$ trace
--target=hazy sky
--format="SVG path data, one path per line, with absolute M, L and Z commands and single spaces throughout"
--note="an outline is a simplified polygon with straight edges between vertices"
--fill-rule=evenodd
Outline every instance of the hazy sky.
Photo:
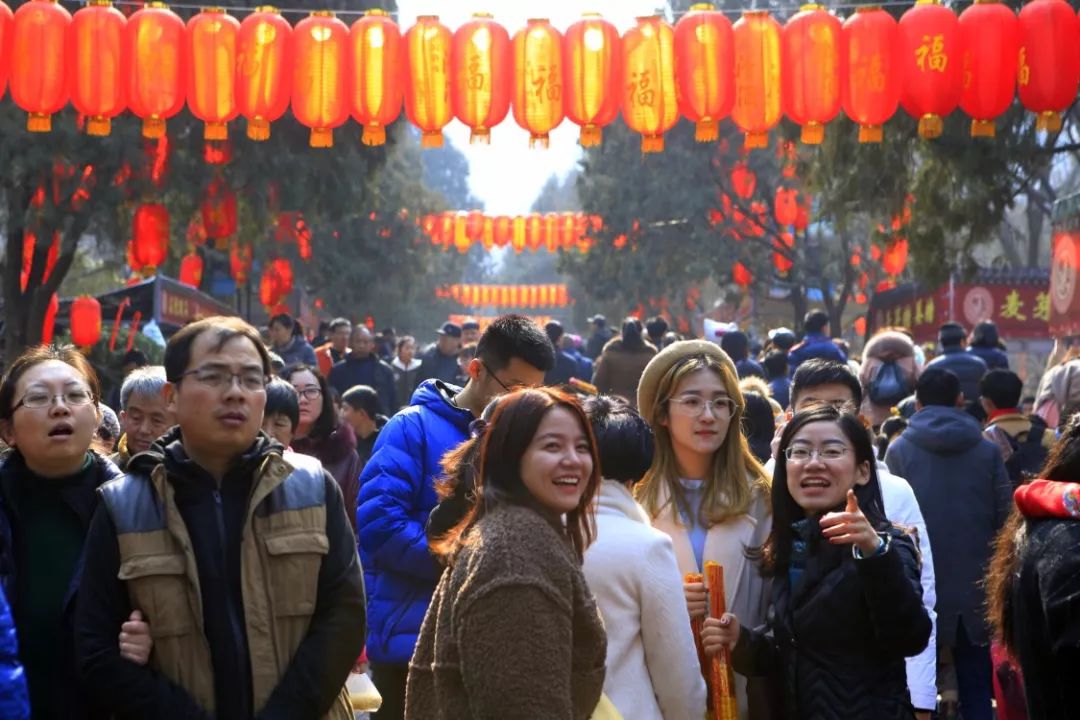
M 578 126 L 566 119 L 552 134 L 549 149 L 529 149 L 528 133 L 517 125 L 511 112 L 503 122 L 491 130 L 491 145 L 469 145 L 469 129 L 455 119 L 446 129 L 446 135 L 470 162 L 470 188 L 485 204 L 487 212 L 503 214 L 526 213 L 547 179 L 553 174 L 565 174 L 579 158 Z M 411 26 L 418 15 L 437 15 L 452 31 L 467 21 L 474 11 L 493 12 L 495 20 L 501 23 L 511 35 L 524 26 L 529 18 L 546 17 L 561 32 L 579 18 L 583 10 L 599 12 L 622 32 L 633 25 L 635 17 L 652 14 L 666 5 L 662 0 L 594 0 L 585 4 L 579 0 L 459 0 L 398 0 L 399 14 L 398 21 L 403 30 Z

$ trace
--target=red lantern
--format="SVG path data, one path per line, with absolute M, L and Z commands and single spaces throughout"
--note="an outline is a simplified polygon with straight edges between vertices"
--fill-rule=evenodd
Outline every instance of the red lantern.
M 280 297 L 286 296 L 293 291 L 294 283 L 294 274 L 293 269 L 289 260 L 285 258 L 274 258 L 269 265 L 269 271 L 274 279 L 275 287 Z
M 481 211 L 475 210 L 467 213 L 465 224 L 465 234 L 470 241 L 478 241 L 482 238 L 484 221 L 484 215 Z
M 22 266 L 20 277 L 20 287 L 25 292 L 32 271 L 33 259 L 37 247 L 36 236 L 32 231 L 26 230 L 24 234 Z M 60 232 L 54 232 L 52 240 L 47 251 L 44 271 L 42 275 L 41 282 L 47 281 L 57 261 L 60 247 Z
M 756 184 L 756 174 L 743 162 L 739 162 L 732 167 L 730 177 L 733 191 L 739 198 L 748 199 L 753 196 Z
M 623 82 L 622 105 L 623 118 L 629 128 L 642 135 L 642 153 L 661 152 L 664 147 L 663 134 L 677 122 L 679 116 L 675 85 L 674 31 L 661 17 L 638 18 L 637 25 L 623 35 Z
M 366 145 L 381 145 L 385 143 L 385 129 L 400 115 L 403 99 L 403 83 L 400 58 L 403 50 L 403 41 L 399 26 L 382 10 L 372 9 L 354 23 L 350 31 L 349 54 L 349 94 L 352 116 L 363 128 L 362 142 Z
M 95 298 L 87 296 L 80 296 L 73 300 L 70 310 L 70 327 L 72 343 L 80 347 L 92 347 L 100 340 L 102 329 L 102 314 L 100 302 Z
M 959 17 L 959 26 L 963 73 L 960 106 L 971 118 L 971 136 L 976 137 L 995 137 L 994 119 L 1004 113 L 1012 103 L 1017 74 L 1018 34 L 1018 21 L 1014 12 L 998 0 L 980 0 L 966 9 Z
M 251 140 L 264 141 L 270 137 L 270 123 L 281 117 L 288 108 L 290 103 L 293 60 L 292 55 L 292 26 L 274 8 L 264 7 L 248 15 L 241 24 L 237 43 L 236 90 L 237 109 L 247 120 L 247 135 Z
M 512 226 L 511 245 L 516 253 L 522 253 L 527 244 L 527 219 L 523 216 L 515 216 L 512 221 Z
M 566 116 L 581 127 L 580 142 L 582 147 L 600 145 L 602 128 L 613 121 L 618 114 L 620 93 L 618 85 L 621 81 L 621 51 L 619 34 L 615 27 L 595 13 L 585 13 L 583 18 L 567 28 L 563 43 L 563 58 L 565 109 Z
M 781 27 L 765 10 L 745 11 L 733 27 L 736 63 L 735 70 L 735 102 L 732 112 L 732 119 L 738 128 L 745 133 L 745 148 L 762 148 L 767 146 L 769 131 L 779 122 L 781 114 Z
M 785 114 L 802 127 L 801 140 L 804 144 L 820 144 L 824 137 L 824 125 L 836 117 L 841 108 L 841 60 L 842 28 L 840 20 L 819 5 L 805 5 L 784 27 L 782 37 L 782 103 Z
M 202 257 L 197 253 L 193 252 L 184 256 L 181 260 L 178 277 L 179 282 L 197 288 L 201 286 L 204 264 Z
M 86 129 L 87 135 L 102 136 L 109 134 L 112 119 L 126 108 L 123 87 L 123 71 L 126 59 L 122 57 L 124 29 L 126 22 L 124 15 L 114 8 L 109 0 L 92 0 L 89 4 L 75 13 L 71 23 L 69 57 L 73 61 L 71 99 L 76 110 L 87 117 Z
M 716 11 L 710 3 L 692 5 L 690 11 L 676 23 L 674 31 L 676 88 L 679 112 L 688 120 L 696 124 L 695 139 L 701 143 L 718 139 L 718 122 L 730 114 L 734 101 L 734 37 L 731 23 L 723 13 Z
M 11 70 L 14 16 L 10 8 L 0 0 L 0 97 L 5 92 Z
M 487 13 L 475 13 L 471 20 L 459 27 L 453 35 L 451 61 L 452 85 L 452 103 L 454 115 L 471 130 L 470 142 L 490 143 L 490 129 L 502 121 L 510 109 L 511 69 L 510 37 L 506 30 Z
M 169 214 L 165 206 L 157 203 L 146 203 L 138 206 L 133 219 L 133 233 L 130 253 L 133 269 L 137 267 L 153 269 L 162 264 L 167 256 L 170 235 Z
M 889 244 L 882 256 L 882 268 L 889 275 L 894 277 L 899 275 L 903 272 L 907 265 L 909 249 L 908 242 L 905 238 L 897 238 Z
M 443 143 L 442 129 L 451 121 L 453 112 L 450 97 L 450 64 L 452 37 L 450 30 L 439 22 L 438 16 L 419 16 L 415 24 L 405 33 L 405 109 L 409 120 L 422 131 L 421 147 L 441 147 Z
M 753 277 L 750 271 L 741 262 L 737 261 L 733 264 L 732 271 L 732 278 L 734 283 L 744 288 L 749 286 L 753 282 Z
M 513 219 L 507 216 L 499 216 L 495 218 L 493 226 L 493 237 L 495 246 L 500 247 L 504 247 L 508 245 L 512 239 L 513 227 Z
M 468 223 L 466 214 L 456 213 L 454 217 L 453 244 L 460 253 L 466 253 L 469 249 L 472 243 L 472 239 L 468 236 Z
M 186 44 L 188 54 L 187 75 L 187 88 L 188 106 L 194 116 L 205 123 L 204 140 L 225 140 L 228 136 L 226 123 L 236 118 L 239 113 L 236 97 L 236 74 L 240 23 L 221 8 L 207 8 L 190 19 L 187 27 Z
M 27 129 L 32 132 L 47 132 L 51 130 L 51 115 L 62 109 L 69 99 L 69 65 L 67 33 L 72 20 L 68 11 L 53 0 L 30 0 L 19 7 L 14 14 L 11 77 L 10 81 L 12 98 L 16 105 L 28 113 Z
M 811 207 L 809 199 L 804 199 L 804 202 L 799 204 L 797 209 L 796 218 L 793 224 L 796 231 L 801 232 L 805 231 L 809 224 Z
M 527 248 L 534 252 L 540 248 L 543 243 L 543 235 L 544 225 L 542 216 L 538 213 L 531 213 L 527 219 L 525 229 L 525 239 Z
M 901 104 L 910 115 L 919 120 L 919 135 L 928 139 L 939 137 L 943 130 L 943 117 L 951 113 L 959 103 L 962 87 L 962 60 L 957 16 L 950 10 L 942 6 L 939 0 L 917 0 L 916 5 L 905 12 L 899 22 L 903 80 Z
M 333 146 L 333 129 L 343 124 L 349 115 L 349 105 L 346 94 L 345 78 L 349 29 L 329 11 L 316 11 L 298 23 L 294 31 L 294 67 L 291 108 L 296 119 L 311 130 L 309 143 L 311 147 L 328 148 Z
M 277 289 L 275 279 L 269 266 L 261 276 L 258 290 L 260 303 L 268 308 L 278 304 L 281 296 Z
M 235 192 L 219 177 L 214 179 L 209 186 L 201 207 L 202 220 L 206 236 L 212 239 L 219 240 L 231 237 L 237 232 L 237 200 Z
M 253 249 L 251 244 L 243 243 L 234 243 L 230 250 L 230 273 L 235 282 L 239 285 L 245 285 L 248 281 L 248 276 L 251 269 L 253 254 Z
M 1037 129 L 1058 132 L 1062 125 L 1061 114 L 1075 101 L 1080 77 L 1080 55 L 1077 51 L 1077 44 L 1080 37 L 1080 21 L 1065 0 L 1034 0 L 1021 9 L 1019 15 L 1020 46 L 1018 80 L 1019 98 L 1024 107 L 1037 114 Z
M 843 109 L 850 119 L 859 124 L 859 143 L 881 142 L 883 134 L 882 126 L 893 116 L 898 105 L 901 89 L 901 63 L 898 25 L 895 19 L 881 7 L 858 7 L 854 14 L 845 21 L 843 27 L 843 58 L 847 59 L 841 72 Z
M 143 137 L 160 138 L 165 135 L 167 119 L 178 113 L 183 108 L 185 100 L 185 54 L 184 50 L 185 26 L 180 17 L 162 3 L 155 2 L 138 10 L 129 17 L 125 30 L 125 57 L 128 64 L 125 92 L 128 104 L 133 113 L 143 119 Z
M 50 297 L 43 320 L 41 339 L 42 344 L 51 344 L 53 340 L 55 324 L 55 319 L 59 309 L 59 302 L 57 294 L 53 293 Z
M 544 214 L 543 242 L 546 249 L 552 253 L 557 252 L 560 244 L 560 231 L 559 214 L 552 212 Z
M 516 33 L 513 39 L 513 114 L 518 125 L 530 133 L 530 147 L 537 145 L 546 148 L 549 144 L 549 133 L 561 123 L 564 117 L 564 109 L 562 53 L 562 35 L 545 19 L 530 19 L 526 27 Z
M 774 213 L 777 223 L 783 226 L 791 225 L 796 222 L 798 215 L 797 190 L 793 189 L 786 189 L 778 186 L 775 193 L 774 206 Z

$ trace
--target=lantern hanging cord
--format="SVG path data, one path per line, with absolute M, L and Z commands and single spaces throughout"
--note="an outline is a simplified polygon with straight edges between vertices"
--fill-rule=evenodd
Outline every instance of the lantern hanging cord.
M 250 13 L 267 6 L 263 4 L 248 6 L 223 6 L 215 4 L 176 3 L 166 2 L 169 9 L 176 9 L 202 11 L 213 8 L 235 13 Z M 907 8 L 915 5 L 914 0 L 885 0 L 871 4 L 875 7 L 884 8 Z M 867 2 L 843 2 L 825 4 L 825 10 L 851 10 L 867 6 Z M 320 9 L 279 7 L 274 6 L 275 10 L 283 15 L 299 15 L 306 16 Z M 148 6 L 144 0 L 113 0 L 112 5 L 139 8 Z M 362 17 L 369 11 L 361 10 L 331 10 L 336 17 Z M 756 10 L 754 6 L 739 9 L 717 8 L 720 13 L 737 18 L 747 11 Z M 89 0 L 60 0 L 63 2 L 83 6 L 89 5 Z M 401 11 L 385 11 L 389 17 L 400 19 Z M 690 11 L 673 14 L 676 21 Z

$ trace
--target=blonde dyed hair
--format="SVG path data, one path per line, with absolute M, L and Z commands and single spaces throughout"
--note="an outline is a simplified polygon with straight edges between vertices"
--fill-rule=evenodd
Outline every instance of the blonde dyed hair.
M 762 466 L 751 452 L 741 429 L 744 409 L 744 400 L 732 365 L 705 354 L 698 354 L 683 359 L 669 367 L 660 380 L 651 417 L 646 418 L 653 428 L 656 438 L 656 448 L 652 465 L 634 493 L 651 518 L 656 518 L 673 502 L 675 509 L 687 506 L 685 494 L 678 480 L 680 474 L 669 428 L 661 422 L 668 417 L 669 402 L 682 381 L 698 371 L 711 371 L 719 377 L 728 395 L 736 404 L 723 444 L 714 455 L 708 476 L 704 480 L 701 519 L 706 527 L 718 524 L 747 513 L 756 493 L 769 491 L 769 479 Z M 682 523 L 681 515 L 676 510 L 673 514 L 677 523 Z M 667 501 L 661 502 L 663 488 L 667 490 Z

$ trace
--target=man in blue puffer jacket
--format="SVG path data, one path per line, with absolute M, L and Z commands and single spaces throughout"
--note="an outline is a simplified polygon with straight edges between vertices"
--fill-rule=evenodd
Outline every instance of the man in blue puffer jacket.
M 522 315 L 505 315 L 491 324 L 478 342 L 476 356 L 468 365 L 469 380 L 463 390 L 439 380 L 427 380 L 415 391 L 410 406 L 395 415 L 382 430 L 361 477 L 356 518 L 368 600 L 368 625 L 367 650 L 375 684 L 383 698 L 382 708 L 373 717 L 377 720 L 400 720 L 403 716 L 407 670 L 421 625 L 443 568 L 429 551 L 425 525 L 437 501 L 434 482 L 442 474 L 440 462 L 444 454 L 468 438 L 469 425 L 495 396 L 521 386 L 539 385 L 554 364 L 554 349 L 543 330 Z
M 4 592 L 0 589 L 0 718 L 7 720 L 29 720 L 30 716 L 28 690 L 23 669 L 19 661 L 18 646 L 14 621 Z

